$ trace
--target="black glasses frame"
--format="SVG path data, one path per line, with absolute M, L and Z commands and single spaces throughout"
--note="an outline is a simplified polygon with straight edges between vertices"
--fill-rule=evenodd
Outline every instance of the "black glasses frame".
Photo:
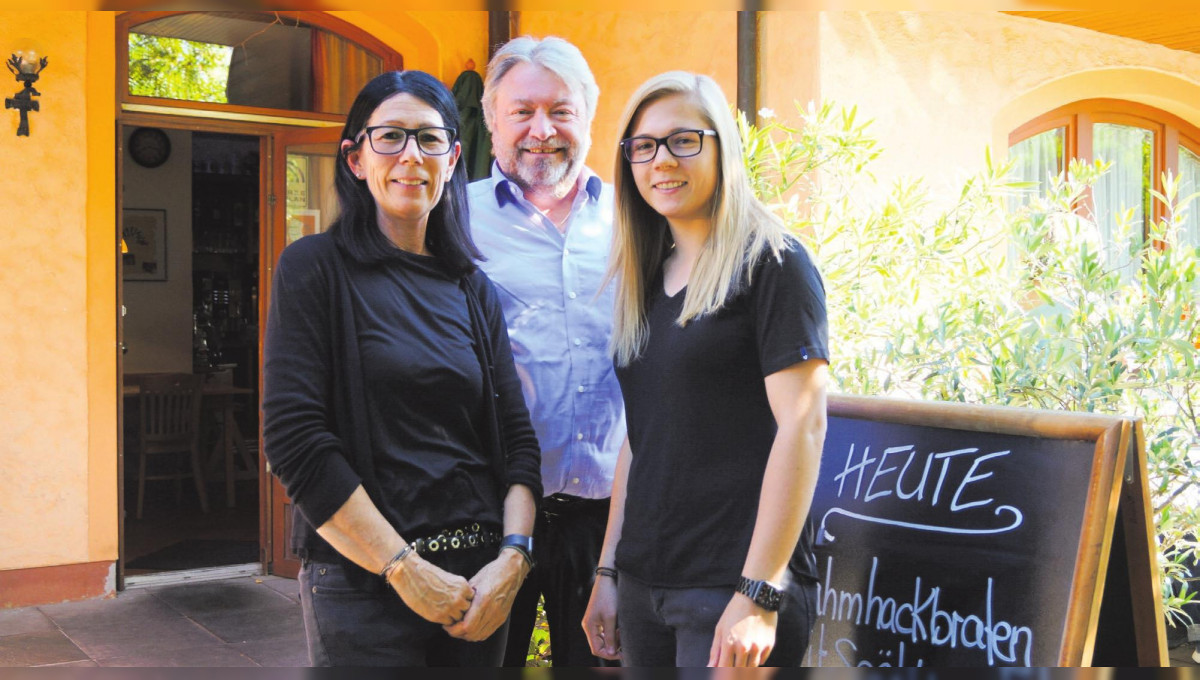
M 452 150 L 457 139 L 457 131 L 453 128 L 438 126 L 424 126 L 420 128 L 407 128 L 391 125 L 365 127 L 356 140 L 356 144 L 360 144 L 365 137 L 374 152 L 381 155 L 397 155 L 403 152 L 407 147 L 410 139 L 415 139 L 420 152 L 425 155 L 438 156 L 448 154 Z M 372 136 L 372 132 L 379 129 L 388 129 L 401 131 L 405 135 L 396 151 L 384 152 L 375 148 Z M 439 130 L 447 132 L 449 138 L 447 150 L 439 153 L 427 151 L 420 143 L 419 133 L 430 130 Z
M 709 129 L 685 129 L 676 131 L 667 136 L 658 138 L 649 136 L 637 136 L 624 139 L 619 142 L 626 160 L 632 164 L 639 164 L 652 161 L 656 157 L 660 146 L 665 146 L 670 154 L 677 158 L 684 158 L 699 155 L 703 149 L 703 141 L 706 136 L 717 137 L 716 131 Z M 688 133 L 699 134 L 700 142 L 695 153 L 679 155 L 670 147 L 669 140 L 673 137 Z M 632 158 L 632 144 L 640 140 L 649 140 L 655 143 L 653 151 L 649 157 L 644 160 L 637 161 Z

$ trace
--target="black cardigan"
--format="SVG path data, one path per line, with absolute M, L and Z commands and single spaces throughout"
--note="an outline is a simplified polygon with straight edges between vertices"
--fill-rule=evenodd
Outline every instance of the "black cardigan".
M 360 484 L 377 505 L 381 497 L 374 470 L 361 361 L 347 269 L 358 265 L 341 251 L 331 234 L 323 233 L 303 238 L 283 250 L 274 274 L 265 338 L 262 411 L 265 456 L 296 507 L 291 538 L 298 554 L 324 560 L 338 558 L 337 553 L 315 531 L 341 507 Z M 535 499 L 541 499 L 540 452 L 524 401 L 501 308 L 490 280 L 479 269 L 463 278 L 462 283 L 472 315 L 474 339 L 483 369 L 484 393 L 496 396 L 484 401 L 487 424 L 479 435 L 489 450 L 501 491 L 516 483 L 529 487 Z

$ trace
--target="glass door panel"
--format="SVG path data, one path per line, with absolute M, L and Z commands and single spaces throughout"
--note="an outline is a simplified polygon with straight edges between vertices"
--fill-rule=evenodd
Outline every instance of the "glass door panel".
M 1179 150 L 1179 169 L 1180 183 L 1178 196 L 1181 201 L 1195 193 L 1200 191 L 1200 156 L 1181 146 Z M 1180 237 L 1180 243 L 1193 247 L 1200 247 L 1200 195 L 1186 205 L 1186 215 Z
M 337 202 L 334 187 L 334 171 L 337 158 L 334 152 L 336 147 L 328 143 L 290 144 L 285 151 L 285 246 L 302 237 L 326 230 L 337 213 Z
M 263 287 L 266 298 L 261 310 L 269 309 L 271 274 L 282 250 L 289 244 L 305 236 L 326 230 L 338 211 L 334 186 L 334 172 L 338 158 L 337 149 L 341 131 L 340 127 L 299 130 L 280 134 L 274 138 L 272 153 L 272 194 L 274 198 L 271 220 L 270 241 L 271 252 L 266 260 L 267 270 Z M 271 573 L 292 578 L 297 576 L 301 562 L 290 543 L 292 515 L 292 504 L 279 480 L 271 476 L 267 485 L 269 496 L 263 525 L 269 532 L 271 543 L 268 555 Z
M 1154 132 L 1143 128 L 1110 123 L 1096 123 L 1093 128 L 1093 158 L 1111 162 L 1113 166 L 1098 181 L 1094 188 L 1095 216 L 1105 250 L 1107 266 L 1127 269 L 1131 264 L 1129 246 L 1131 241 L 1142 242 L 1151 212 L 1151 186 L 1154 163 Z

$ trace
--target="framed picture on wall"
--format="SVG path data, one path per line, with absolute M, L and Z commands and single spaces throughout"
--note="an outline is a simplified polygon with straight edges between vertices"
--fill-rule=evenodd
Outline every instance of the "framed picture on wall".
M 317 233 L 321 231 L 321 219 L 320 210 L 314 209 L 288 209 L 286 220 L 286 244 L 289 244 L 300 238 Z
M 125 209 L 123 213 L 122 230 L 122 262 L 123 280 L 128 281 L 166 281 L 166 211 L 159 209 Z

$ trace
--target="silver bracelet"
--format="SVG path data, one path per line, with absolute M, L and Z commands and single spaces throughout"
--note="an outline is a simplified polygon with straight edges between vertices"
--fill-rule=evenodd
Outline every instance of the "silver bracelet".
M 408 543 L 394 555 L 378 574 L 386 580 L 390 578 L 390 572 L 404 559 L 415 550 L 415 543 Z

